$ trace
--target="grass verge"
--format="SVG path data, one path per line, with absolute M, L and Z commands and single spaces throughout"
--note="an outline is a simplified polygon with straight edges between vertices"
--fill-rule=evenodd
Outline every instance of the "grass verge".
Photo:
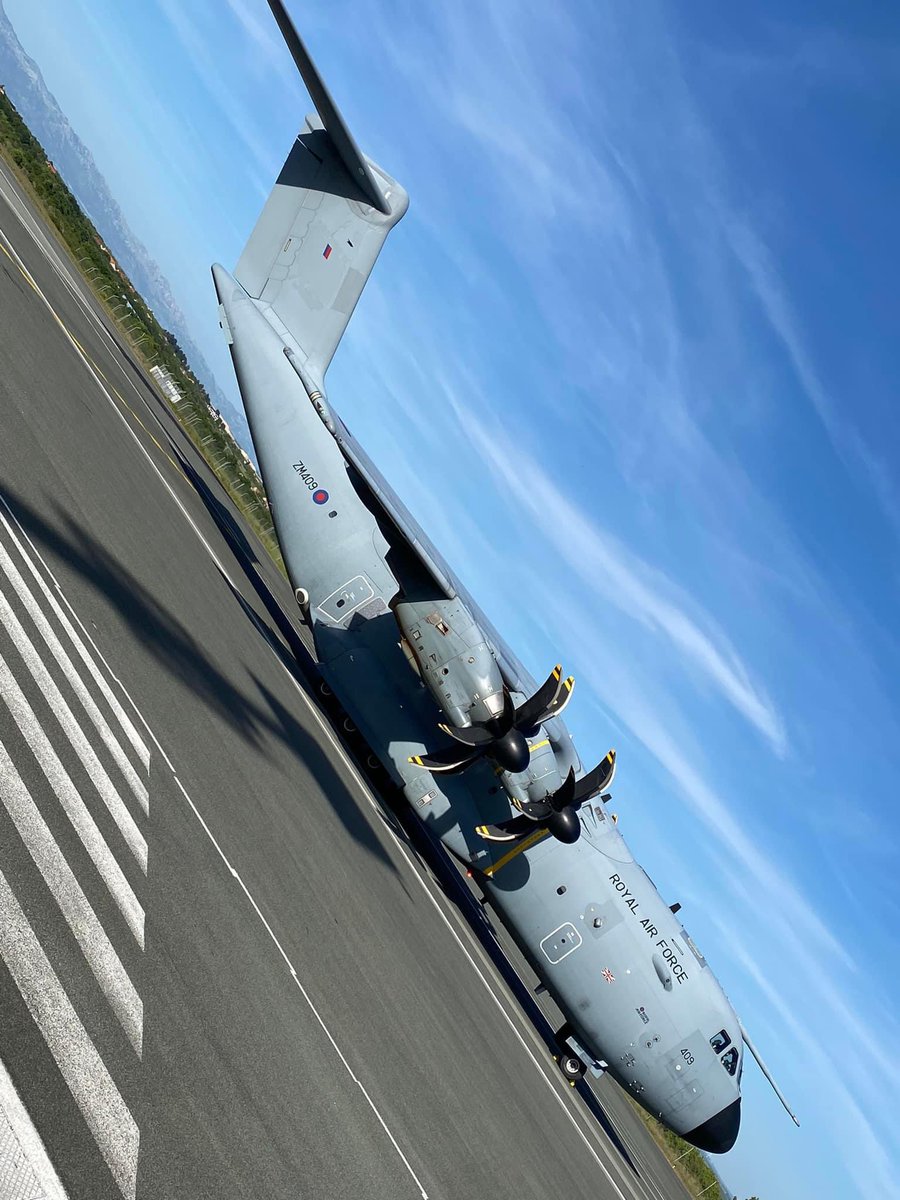
M 691 1194 L 695 1196 L 702 1195 L 710 1200 L 731 1200 L 731 1193 L 725 1189 L 701 1152 L 663 1125 L 625 1093 L 629 1102 L 667 1158 L 675 1173 Z

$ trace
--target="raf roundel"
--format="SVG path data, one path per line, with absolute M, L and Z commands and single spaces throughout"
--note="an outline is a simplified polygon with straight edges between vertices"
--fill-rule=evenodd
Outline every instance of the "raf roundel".
M 329 493 L 323 489 L 318 489 L 313 492 L 312 498 L 315 503 L 319 505 L 323 505 L 329 500 Z

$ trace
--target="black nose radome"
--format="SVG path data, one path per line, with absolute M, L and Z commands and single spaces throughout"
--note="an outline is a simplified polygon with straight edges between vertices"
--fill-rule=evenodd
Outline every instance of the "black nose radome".
M 741 1113 L 740 1114 L 741 1100 L 739 1098 L 714 1116 L 691 1131 L 681 1135 L 684 1140 L 702 1150 L 712 1153 L 724 1153 L 730 1150 L 735 1144 L 739 1132 Z
M 512 773 L 519 773 L 525 770 L 530 760 L 530 755 L 528 743 L 521 733 L 516 729 L 511 729 L 501 737 L 496 739 L 491 747 L 489 752 L 498 764 L 504 769 Z

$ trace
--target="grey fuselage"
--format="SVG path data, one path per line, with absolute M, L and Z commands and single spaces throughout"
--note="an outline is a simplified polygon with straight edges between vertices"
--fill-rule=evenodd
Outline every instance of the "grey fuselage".
M 458 728 L 488 721 L 506 697 L 518 706 L 534 693 L 534 684 L 336 414 L 324 392 L 324 374 L 389 230 L 403 217 L 408 201 L 402 186 L 360 153 L 279 0 L 268 0 L 319 110 L 302 129 L 232 275 L 219 265 L 213 267 L 221 323 L 228 341 L 289 577 L 304 605 L 322 674 L 421 820 L 457 859 L 469 865 L 569 1023 L 579 1043 L 659 1119 L 706 1150 L 727 1150 L 738 1133 L 743 1046 L 738 1019 L 712 972 L 628 848 L 600 799 L 580 807 L 581 837 L 566 845 L 539 827 L 511 847 L 479 838 L 475 827 L 510 820 L 520 803 L 553 794 L 569 773 L 584 774 L 571 737 L 559 715 L 528 731 L 529 760 L 526 770 L 510 775 L 483 757 L 459 775 L 435 775 L 409 761 L 435 745 L 439 720 Z
M 460 595 L 450 602 L 424 576 L 421 560 L 344 453 L 342 425 L 336 438 L 305 392 L 266 313 L 218 266 L 214 277 L 232 341 L 233 358 L 291 583 L 308 595 L 307 611 L 322 672 L 371 747 L 401 786 L 415 811 L 457 858 L 476 869 L 495 906 L 583 1044 L 649 1110 L 678 1133 L 690 1136 L 724 1111 L 736 1113 L 743 1052 L 737 1018 L 713 974 L 630 851 L 599 800 L 580 809 L 583 833 L 576 845 L 564 845 L 538 829 L 522 850 L 486 844 L 473 833 L 477 824 L 508 818 L 513 811 L 509 798 L 536 798 L 554 789 L 579 759 L 561 717 L 551 719 L 529 741 L 534 749 L 528 771 L 519 776 L 499 775 L 485 762 L 454 778 L 435 777 L 408 762 L 433 744 L 441 717 L 462 725 L 502 678 L 499 663 L 504 658 Z M 400 642 L 424 623 L 444 645 L 430 689 L 422 683 L 430 668 L 419 659 L 415 672 Z M 730 1074 L 710 1043 L 722 1030 L 740 1054 L 735 1072 Z M 706 1137 L 706 1149 L 721 1149 L 737 1130 L 732 1115 L 721 1138 Z M 430 611 L 461 628 L 450 637 L 426 621 Z M 515 700 L 524 700 L 530 680 L 513 680 Z M 402 609 L 407 586 L 419 607 Z M 430 602 L 420 598 L 427 585 L 435 591 Z M 447 708 L 437 707 L 444 688 Z

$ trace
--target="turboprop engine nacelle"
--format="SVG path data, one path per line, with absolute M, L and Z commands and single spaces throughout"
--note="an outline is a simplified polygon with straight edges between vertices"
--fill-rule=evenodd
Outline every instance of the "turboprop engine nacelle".
M 476 722 L 484 722 L 501 715 L 504 705 L 504 688 L 499 668 L 481 630 L 462 601 L 457 598 L 419 601 L 402 601 L 394 606 L 394 613 L 419 669 L 423 681 L 453 726 L 464 727 Z

